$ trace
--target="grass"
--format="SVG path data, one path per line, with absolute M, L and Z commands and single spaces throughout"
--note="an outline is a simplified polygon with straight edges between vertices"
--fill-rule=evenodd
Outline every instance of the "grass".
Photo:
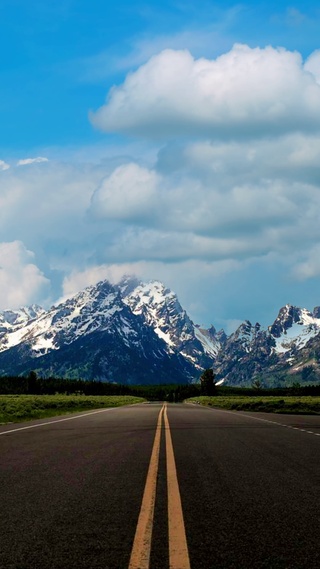
M 143 402 L 146 399 L 132 396 L 84 396 L 80 395 L 76 396 L 56 395 L 0 395 L 0 424 L 25 421 L 55 416 L 70 413 L 74 413 L 94 409 L 120 406 Z
M 320 414 L 320 397 L 314 396 L 287 396 L 279 397 L 267 396 L 263 397 L 235 396 L 229 396 L 225 397 L 221 396 L 210 397 L 206 396 L 193 397 L 185 401 L 196 403 L 203 405 L 231 410 L 244 411 L 251 411 L 277 413 L 302 414 Z

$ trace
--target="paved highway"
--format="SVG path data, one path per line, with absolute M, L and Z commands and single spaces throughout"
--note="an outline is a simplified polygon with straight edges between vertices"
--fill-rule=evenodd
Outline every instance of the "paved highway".
M 320 416 L 287 416 L 230 412 L 191 405 L 163 405 L 159 403 L 114 409 L 0 427 L 0 569 L 212 569 L 312 569 L 320 566 Z

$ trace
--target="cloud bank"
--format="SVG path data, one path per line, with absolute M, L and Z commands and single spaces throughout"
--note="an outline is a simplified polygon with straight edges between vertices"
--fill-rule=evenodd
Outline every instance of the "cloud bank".
M 175 290 L 195 320 L 206 323 L 251 317 L 247 307 L 262 311 L 265 302 L 266 320 L 270 321 L 270 308 L 289 302 L 308 305 L 319 304 L 319 287 L 308 285 L 319 277 L 320 209 L 320 56 L 317 50 L 304 62 L 298 53 L 270 47 L 264 49 L 238 45 L 215 60 L 195 59 L 188 52 L 167 50 L 154 57 L 110 91 L 107 101 L 92 117 L 94 124 L 103 130 L 145 136 L 151 151 L 147 162 L 133 142 L 124 158 L 106 153 L 101 163 L 56 161 L 39 157 L 19 160 L 18 165 L 5 170 L 6 162 L 0 163 L 0 241 L 3 245 L 3 276 L 0 305 L 22 303 L 46 291 L 52 300 L 68 295 L 102 278 L 117 280 L 123 273 L 134 273 L 143 278 L 160 278 Z M 17 292 L 10 298 L 10 290 Z

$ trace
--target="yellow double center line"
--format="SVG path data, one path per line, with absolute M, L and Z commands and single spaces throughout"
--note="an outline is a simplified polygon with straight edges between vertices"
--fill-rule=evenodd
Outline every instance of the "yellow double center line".
M 156 488 L 159 460 L 162 420 L 164 415 L 166 451 L 167 475 L 168 505 L 169 558 L 169 569 L 190 569 L 190 564 L 183 516 L 171 435 L 167 412 L 167 406 L 164 404 L 159 413 L 154 442 L 147 477 L 137 526 L 129 565 L 129 569 L 149 569 L 156 493 Z

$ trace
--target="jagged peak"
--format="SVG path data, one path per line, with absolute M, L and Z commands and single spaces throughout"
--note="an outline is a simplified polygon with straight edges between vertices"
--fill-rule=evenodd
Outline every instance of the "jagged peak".
M 36 304 L 34 304 L 27 306 L 23 306 L 17 309 L 6 309 L 0 312 L 0 316 L 3 321 L 9 323 L 7 324 L 13 325 L 31 320 L 38 317 L 42 314 L 46 312 L 44 308 Z
M 306 325 L 314 324 L 316 319 L 317 319 L 314 313 L 305 308 L 301 308 L 290 304 L 286 304 L 285 306 L 280 309 L 277 317 L 272 325 L 268 327 L 269 332 L 276 338 L 279 338 L 283 333 L 286 334 L 287 330 L 295 324 Z M 320 315 L 320 309 L 319 312 Z
M 217 333 L 217 331 L 213 324 L 212 323 L 208 329 L 209 334 L 213 336 L 215 336 Z
M 233 342 L 234 340 L 239 341 L 245 341 L 246 343 L 252 339 L 255 334 L 255 333 L 259 332 L 260 328 L 255 327 L 258 325 L 253 326 L 251 322 L 248 320 L 244 320 L 239 326 L 228 338 L 229 342 Z
M 320 306 L 315 306 L 317 307 L 314 307 L 312 314 L 314 318 L 319 319 L 320 319 Z
M 236 331 L 239 331 L 252 329 L 252 323 L 248 320 L 244 320 L 239 326 Z
M 162 304 L 168 299 L 174 299 L 178 302 L 177 295 L 162 282 L 158 280 L 150 280 L 146 282 L 139 282 L 138 285 L 126 296 L 139 297 L 141 303 L 146 304 L 150 304 L 150 302 L 155 305 Z M 181 311 L 183 309 L 180 307 Z
M 228 337 L 224 330 L 222 329 L 220 329 L 216 334 L 215 336 L 218 341 L 222 344 L 224 344 L 226 341 Z
M 280 309 L 278 315 L 276 319 L 288 317 L 288 318 L 295 317 L 295 318 L 300 317 L 304 314 L 312 315 L 312 314 L 308 309 L 299 307 L 295 305 L 289 304 L 287 304 L 281 308 Z
M 65 305 L 73 305 L 81 303 L 87 299 L 90 300 L 99 296 L 105 296 L 111 293 L 119 294 L 115 286 L 111 284 L 109 280 L 105 279 L 100 281 L 93 285 L 89 285 L 83 289 L 67 297 L 62 299 L 59 303 L 52 306 L 50 310 L 55 309 Z

